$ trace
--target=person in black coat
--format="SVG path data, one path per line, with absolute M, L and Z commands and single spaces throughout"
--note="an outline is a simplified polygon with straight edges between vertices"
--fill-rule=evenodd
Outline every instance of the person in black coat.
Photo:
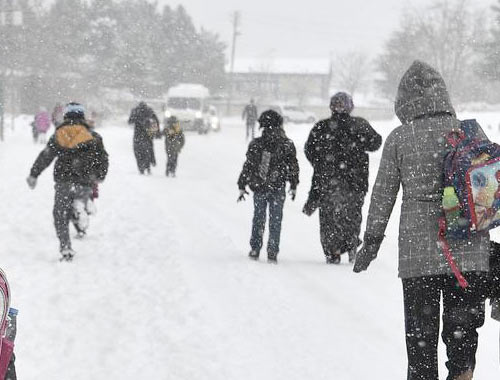
M 255 139 L 250 143 L 243 168 L 238 180 L 238 186 L 240 190 L 238 201 L 245 200 L 247 184 L 254 193 L 254 213 L 250 243 L 251 249 L 249 257 L 253 259 L 258 259 L 263 243 L 263 237 L 266 219 L 266 211 L 269 206 L 269 238 L 267 248 L 269 262 L 276 263 L 279 250 L 281 227 L 285 197 L 285 185 L 288 180 L 290 184 L 290 194 L 293 201 L 295 199 L 296 189 L 299 182 L 299 168 L 296 156 L 296 150 L 292 141 L 286 137 L 282 130 L 283 118 L 276 112 L 271 109 L 262 113 L 259 119 L 260 128 L 263 128 L 262 136 Z
M 165 147 L 167 156 L 166 173 L 166 177 L 170 176 L 175 177 L 176 173 L 177 163 L 179 154 L 183 147 L 185 143 L 185 137 L 179 122 L 175 116 L 171 116 L 171 117 L 167 119 L 164 131 L 165 139 Z
M 254 139 L 255 135 L 255 125 L 257 121 L 258 115 L 258 111 L 254 101 L 254 99 L 251 99 L 249 104 L 246 105 L 242 114 L 242 119 L 246 120 L 246 139 L 248 140 L 250 136 L 252 140 Z
M 134 124 L 134 131 L 133 144 L 135 156 L 140 174 L 151 174 L 151 167 L 156 165 L 153 142 L 153 138 L 159 130 L 159 121 L 152 108 L 151 108 L 144 102 L 140 102 L 131 112 L 128 122 L 130 124 Z
M 69 235 L 69 223 L 72 218 L 78 231 L 78 221 L 74 213 L 74 203 L 79 200 L 84 205 L 92 193 L 92 189 L 95 184 L 103 181 L 107 174 L 109 162 L 107 153 L 104 147 L 101 136 L 90 128 L 86 122 L 83 105 L 76 103 L 69 103 L 66 107 L 62 124 L 58 125 L 54 134 L 49 140 L 44 150 L 40 153 L 32 167 L 27 182 L 31 189 L 35 188 L 38 176 L 56 159 L 54 167 L 55 199 L 53 213 L 56 232 L 60 242 L 60 251 L 64 260 L 71 260 L 75 252 L 71 249 L 71 241 Z
M 331 98 L 330 107 L 333 115 L 328 119 L 319 121 L 312 129 L 305 146 L 305 154 L 314 169 L 311 188 L 307 202 L 304 207 L 304 214 L 311 215 L 318 207 L 320 211 L 320 232 L 322 247 L 328 263 L 339 263 L 341 253 L 349 252 L 350 262 L 354 260 L 356 247 L 360 244 L 359 235 L 362 218 L 361 213 L 365 195 L 368 189 L 368 151 L 375 151 L 381 146 L 382 138 L 370 125 L 365 119 L 350 116 L 353 106 L 352 98 L 348 94 L 341 92 L 336 94 Z

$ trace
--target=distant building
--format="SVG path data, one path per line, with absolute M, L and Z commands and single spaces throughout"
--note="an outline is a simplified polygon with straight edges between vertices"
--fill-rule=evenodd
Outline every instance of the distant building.
M 252 97 L 262 102 L 280 101 L 301 104 L 316 100 L 328 100 L 332 73 L 331 68 L 331 63 L 329 59 L 236 59 L 232 75 L 227 67 L 228 86 L 232 86 L 232 97 L 235 102 L 246 101 Z

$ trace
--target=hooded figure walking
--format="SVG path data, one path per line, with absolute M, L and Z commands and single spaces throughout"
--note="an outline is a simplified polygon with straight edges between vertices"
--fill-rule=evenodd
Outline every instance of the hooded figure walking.
M 154 151 L 153 138 L 157 133 L 159 129 L 159 121 L 152 108 L 148 106 L 145 102 L 140 102 L 131 112 L 128 123 L 134 125 L 134 129 L 133 146 L 138 168 L 140 174 L 151 174 L 151 166 L 155 166 L 156 163 Z
M 283 208 L 286 196 L 285 187 L 287 180 L 290 184 L 289 196 L 294 200 L 296 193 L 296 188 L 299 182 L 299 168 L 296 156 L 296 150 L 292 141 L 286 137 L 282 130 L 283 118 L 276 112 L 271 109 L 262 113 L 259 119 L 260 128 L 263 129 L 262 136 L 255 139 L 249 145 L 242 171 L 238 180 L 238 186 L 240 190 L 238 201 L 245 200 L 247 184 L 254 193 L 254 212 L 250 242 L 251 250 L 248 256 L 252 259 L 258 260 L 263 243 L 263 238 L 265 227 L 267 210 L 269 207 L 269 236 L 267 248 L 268 261 L 276 264 L 279 249 Z
M 164 129 L 165 141 L 165 146 L 167 157 L 166 172 L 166 176 L 176 177 L 176 170 L 177 166 L 178 156 L 183 147 L 185 143 L 185 137 L 179 122 L 175 116 L 172 116 L 166 120 L 166 124 Z
M 304 207 L 303 212 L 307 215 L 311 215 L 319 207 L 320 229 L 320 237 L 322 246 L 327 263 L 340 264 L 341 254 L 348 252 L 350 262 L 354 261 L 356 249 L 361 242 L 359 236 L 362 219 L 362 208 L 368 187 L 369 161 L 367 152 L 377 151 L 382 142 L 381 136 L 375 131 L 365 119 L 349 116 L 354 107 L 351 96 L 343 92 L 339 92 L 331 98 L 330 105 L 332 116 L 328 119 L 319 121 L 312 129 L 305 145 L 305 154 L 314 169 L 311 188 L 307 202 Z
M 32 167 L 27 181 L 30 188 L 34 189 L 37 183 L 38 176 L 56 159 L 54 167 L 55 197 L 53 212 L 55 228 L 60 244 L 61 260 L 71 261 L 75 253 L 72 249 L 69 233 L 69 224 L 72 220 L 78 232 L 85 227 L 81 223 L 80 216 L 74 213 L 85 212 L 76 208 L 76 204 L 86 204 L 88 199 L 92 194 L 92 189 L 95 184 L 104 180 L 108 169 L 108 155 L 104 147 L 101 136 L 90 129 L 85 120 L 84 107 L 78 103 L 69 103 L 66 107 L 64 114 L 64 121 L 56 127 L 56 131 L 49 140 L 44 150 L 40 153 Z
M 257 121 L 258 116 L 258 112 L 257 107 L 255 104 L 254 99 L 251 99 L 249 104 L 246 105 L 243 111 L 242 115 L 242 119 L 246 121 L 246 140 L 251 139 L 252 141 L 255 137 L 255 125 Z
M 393 130 L 386 140 L 375 184 L 373 188 L 362 249 L 357 253 L 354 272 L 364 271 L 377 255 L 400 188 L 403 192 L 399 231 L 399 276 L 402 280 L 408 364 L 408 380 L 425 379 L 438 379 L 438 355 L 437 351 L 442 306 L 442 338 L 446 346 L 447 356 L 448 380 L 471 380 L 476 362 L 475 358 L 478 342 L 477 329 L 483 325 L 485 316 L 485 300 L 489 292 L 489 265 L 490 243 L 488 234 L 476 234 L 467 239 L 450 241 L 454 259 L 469 284 L 464 290 L 460 287 L 438 244 L 438 219 L 442 216 L 443 162 L 447 150 L 446 137 L 451 131 L 460 129 L 460 124 L 450 100 L 444 80 L 436 70 L 424 62 L 415 61 L 401 78 L 395 103 L 395 111 L 402 125 Z M 478 138 L 486 139 L 484 132 L 479 127 Z

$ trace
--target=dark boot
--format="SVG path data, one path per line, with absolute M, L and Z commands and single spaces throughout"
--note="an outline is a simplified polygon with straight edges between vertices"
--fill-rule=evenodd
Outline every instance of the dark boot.
M 255 250 L 251 250 L 248 256 L 249 256 L 250 259 L 257 260 L 259 259 L 259 252 Z
M 326 263 L 329 264 L 340 264 L 341 260 L 341 255 L 338 253 L 333 253 L 335 254 L 327 255 L 326 258 Z
M 277 264 L 277 253 L 268 253 L 268 263 L 275 264 Z
M 61 256 L 60 261 L 68 261 L 68 262 L 72 261 L 74 256 L 77 253 L 70 248 L 63 248 L 60 250 Z

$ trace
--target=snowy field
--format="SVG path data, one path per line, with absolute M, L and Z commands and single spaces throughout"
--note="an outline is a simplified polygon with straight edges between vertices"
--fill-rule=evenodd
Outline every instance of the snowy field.
M 253 200 L 238 204 L 236 180 L 242 165 L 246 148 L 243 123 L 238 120 L 223 120 L 221 132 L 203 136 L 187 133 L 185 148 L 180 157 L 177 179 L 166 178 L 163 141 L 156 140 L 157 166 L 149 178 L 138 175 L 132 151 L 132 131 L 122 120 L 100 128 L 110 157 L 110 171 L 97 202 L 98 214 L 92 219 L 89 234 L 84 241 L 73 241 L 77 255 L 73 263 L 60 263 L 57 242 L 52 222 L 53 189 L 52 166 L 43 173 L 35 190 L 31 192 L 25 181 L 31 166 L 42 146 L 32 143 L 28 118 L 19 118 L 13 131 L 7 123 L 5 142 L 0 144 L 0 256 L 0 265 L 7 273 L 13 293 L 12 305 L 20 309 L 16 344 L 18 379 L 65 380 L 111 379 L 234 380 L 358 380 L 365 379 L 398 380 L 406 378 L 406 359 L 401 281 L 397 278 L 397 228 L 399 211 L 393 214 L 379 257 L 364 274 L 355 275 L 345 256 L 340 266 L 327 266 L 320 248 L 317 214 L 310 218 L 301 213 L 310 183 L 311 170 L 302 150 L 310 125 L 287 125 L 287 133 L 296 143 L 301 169 L 299 190 L 296 202 L 286 201 L 279 266 L 247 259 Z M 489 318 L 488 306 L 488 319 L 481 331 L 475 380 L 500 379 L 499 350 L 499 324 Z M 484 114 L 478 118 L 492 138 L 498 142 L 500 114 Z M 385 137 L 397 122 L 373 122 L 374 127 Z M 370 181 L 374 180 L 380 157 L 381 151 L 371 155 Z M 440 345 L 441 378 L 445 379 L 444 346 Z

